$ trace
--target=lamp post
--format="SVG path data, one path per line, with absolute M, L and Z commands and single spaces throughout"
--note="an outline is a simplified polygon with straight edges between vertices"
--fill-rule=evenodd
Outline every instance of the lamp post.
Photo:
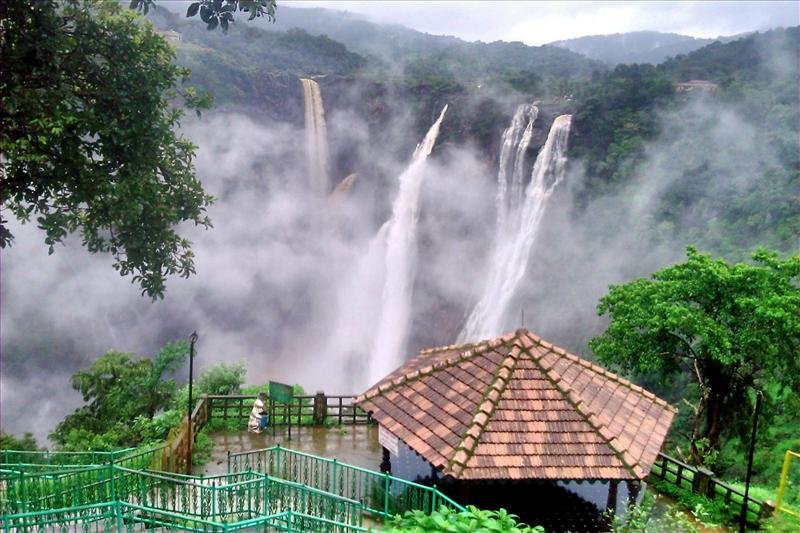
M 752 470 L 753 459 L 756 442 L 759 415 L 760 413 L 763 395 L 761 391 L 757 391 L 755 408 L 753 418 L 753 423 L 748 460 L 745 484 L 745 488 L 744 499 L 740 516 L 739 525 L 739 532 L 744 533 L 746 525 L 746 520 L 749 492 Z
M 187 462 L 186 473 L 191 475 L 193 444 L 192 418 L 193 400 L 192 394 L 193 378 L 193 361 L 195 348 L 195 344 L 198 338 L 198 334 L 195 330 L 190 336 L 189 371 L 188 407 L 187 414 L 188 419 Z

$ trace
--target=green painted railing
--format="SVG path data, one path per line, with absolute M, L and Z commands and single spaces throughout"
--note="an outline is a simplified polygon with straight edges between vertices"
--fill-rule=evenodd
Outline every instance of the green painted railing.
M 238 522 L 278 514 L 287 510 L 319 517 L 337 523 L 361 527 L 364 509 L 360 502 L 331 494 L 315 488 L 253 472 L 247 472 L 209 477 L 186 476 L 129 469 L 112 465 L 101 465 L 73 471 L 60 470 L 49 473 L 3 472 L 1 520 L 6 527 L 10 516 L 35 513 L 47 515 L 54 509 L 83 509 L 89 506 L 118 503 L 135 506 L 156 513 L 176 514 L 189 521 L 208 521 L 218 524 Z
M 2 516 L 2 532 L 21 531 L 63 531 L 104 532 L 110 531 L 127 532 L 141 531 L 143 525 L 147 529 L 200 532 L 224 532 L 261 530 L 296 533 L 306 532 L 353 533 L 368 532 L 365 527 L 339 523 L 323 518 L 289 510 L 271 515 L 227 523 L 221 523 L 198 518 L 188 519 L 180 513 L 152 509 L 139 505 L 120 502 L 114 502 Z
M 62 469 L 72 470 L 105 464 L 137 469 L 142 469 L 159 466 L 161 457 L 166 445 L 161 445 L 142 449 L 138 448 L 131 448 L 110 452 L 21 451 L 5 450 L 0 451 L 0 469 L 29 472 L 51 472 Z
M 423 485 L 345 463 L 277 446 L 264 449 L 228 454 L 228 472 L 232 474 L 239 472 L 262 472 L 270 476 L 312 486 L 329 493 L 362 503 L 365 511 L 388 519 L 408 510 L 420 510 L 429 513 L 443 505 L 455 510 L 464 511 L 464 507 L 458 504 L 434 487 Z

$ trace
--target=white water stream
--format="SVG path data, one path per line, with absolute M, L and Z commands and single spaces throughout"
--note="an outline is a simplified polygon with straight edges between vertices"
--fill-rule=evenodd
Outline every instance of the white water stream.
M 392 216 L 388 223 L 385 260 L 386 276 L 383 289 L 380 315 L 371 354 L 369 370 L 369 384 L 374 383 L 402 363 L 410 318 L 412 291 L 416 275 L 416 241 L 419 197 L 424 175 L 425 163 L 437 139 L 441 123 L 447 110 L 446 104 L 439 116 L 415 151 L 410 165 L 399 177 L 400 188 L 393 204 Z
M 565 173 L 567 144 L 571 120 L 571 115 L 563 115 L 556 118 L 552 125 L 545 144 L 541 149 L 534 164 L 530 181 L 520 202 L 515 196 L 515 185 L 522 189 L 521 170 L 517 176 L 517 169 L 523 167 L 523 159 L 536 116 L 535 107 L 520 106 L 510 126 L 504 134 L 501 155 L 501 166 L 498 176 L 498 225 L 497 238 L 485 287 L 479 300 L 471 312 L 458 338 L 459 342 L 477 341 L 501 334 L 509 305 L 525 272 L 532 247 L 548 201 L 554 189 L 563 179 Z M 507 186 L 509 159 L 512 150 L 515 154 L 510 193 Z M 522 134 L 518 134 L 524 116 L 527 116 L 527 126 Z
M 307 163 L 309 178 L 312 188 L 322 195 L 327 194 L 329 189 L 328 164 L 328 148 L 325 115 L 319 86 L 315 80 L 300 78 L 303 90 L 305 118 L 306 148 Z

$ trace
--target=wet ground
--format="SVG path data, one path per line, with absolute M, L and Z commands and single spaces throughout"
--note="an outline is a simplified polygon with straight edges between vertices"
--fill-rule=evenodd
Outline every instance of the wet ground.
M 378 441 L 378 430 L 376 425 L 357 425 L 353 426 L 320 427 L 312 426 L 292 427 L 290 440 L 287 428 L 276 428 L 276 433 L 273 438 L 271 427 L 261 434 L 256 434 L 245 432 L 234 434 L 217 433 L 211 435 L 214 446 L 211 459 L 203 466 L 194 473 L 206 475 L 225 473 L 227 468 L 227 451 L 233 453 L 267 448 L 276 444 L 298 451 L 329 458 L 335 458 L 342 462 L 377 471 L 381 460 L 382 449 Z

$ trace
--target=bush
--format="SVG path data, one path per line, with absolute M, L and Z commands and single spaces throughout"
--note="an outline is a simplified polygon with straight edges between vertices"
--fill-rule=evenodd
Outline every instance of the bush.
M 509 533 L 544 533 L 544 529 L 540 526 L 532 527 L 518 523 L 516 515 L 510 514 L 503 509 L 496 511 L 480 510 L 473 506 L 468 506 L 467 510 L 462 512 L 455 511 L 443 506 L 439 510 L 428 514 L 421 511 L 408 511 L 401 516 L 397 516 L 389 525 L 388 531 L 393 533 L 408 532 L 416 533 L 439 532 L 450 532 L 465 533 L 483 531 L 493 531 Z
M 220 363 L 204 371 L 198 379 L 196 386 L 201 393 L 216 395 L 241 394 L 241 388 L 245 381 L 246 369 L 243 362 L 232 364 Z
M 610 527 L 612 533 L 643 533 L 667 531 L 674 533 L 695 533 L 700 530 L 691 522 L 683 511 L 673 506 L 663 506 L 659 500 L 659 496 L 646 493 L 642 502 L 638 505 L 630 507 L 625 514 L 619 515 L 609 512 L 611 516 Z
M 30 432 L 25 432 L 22 438 L 18 438 L 11 434 L 0 431 L 0 450 L 32 451 L 37 451 L 39 448 L 35 439 Z

